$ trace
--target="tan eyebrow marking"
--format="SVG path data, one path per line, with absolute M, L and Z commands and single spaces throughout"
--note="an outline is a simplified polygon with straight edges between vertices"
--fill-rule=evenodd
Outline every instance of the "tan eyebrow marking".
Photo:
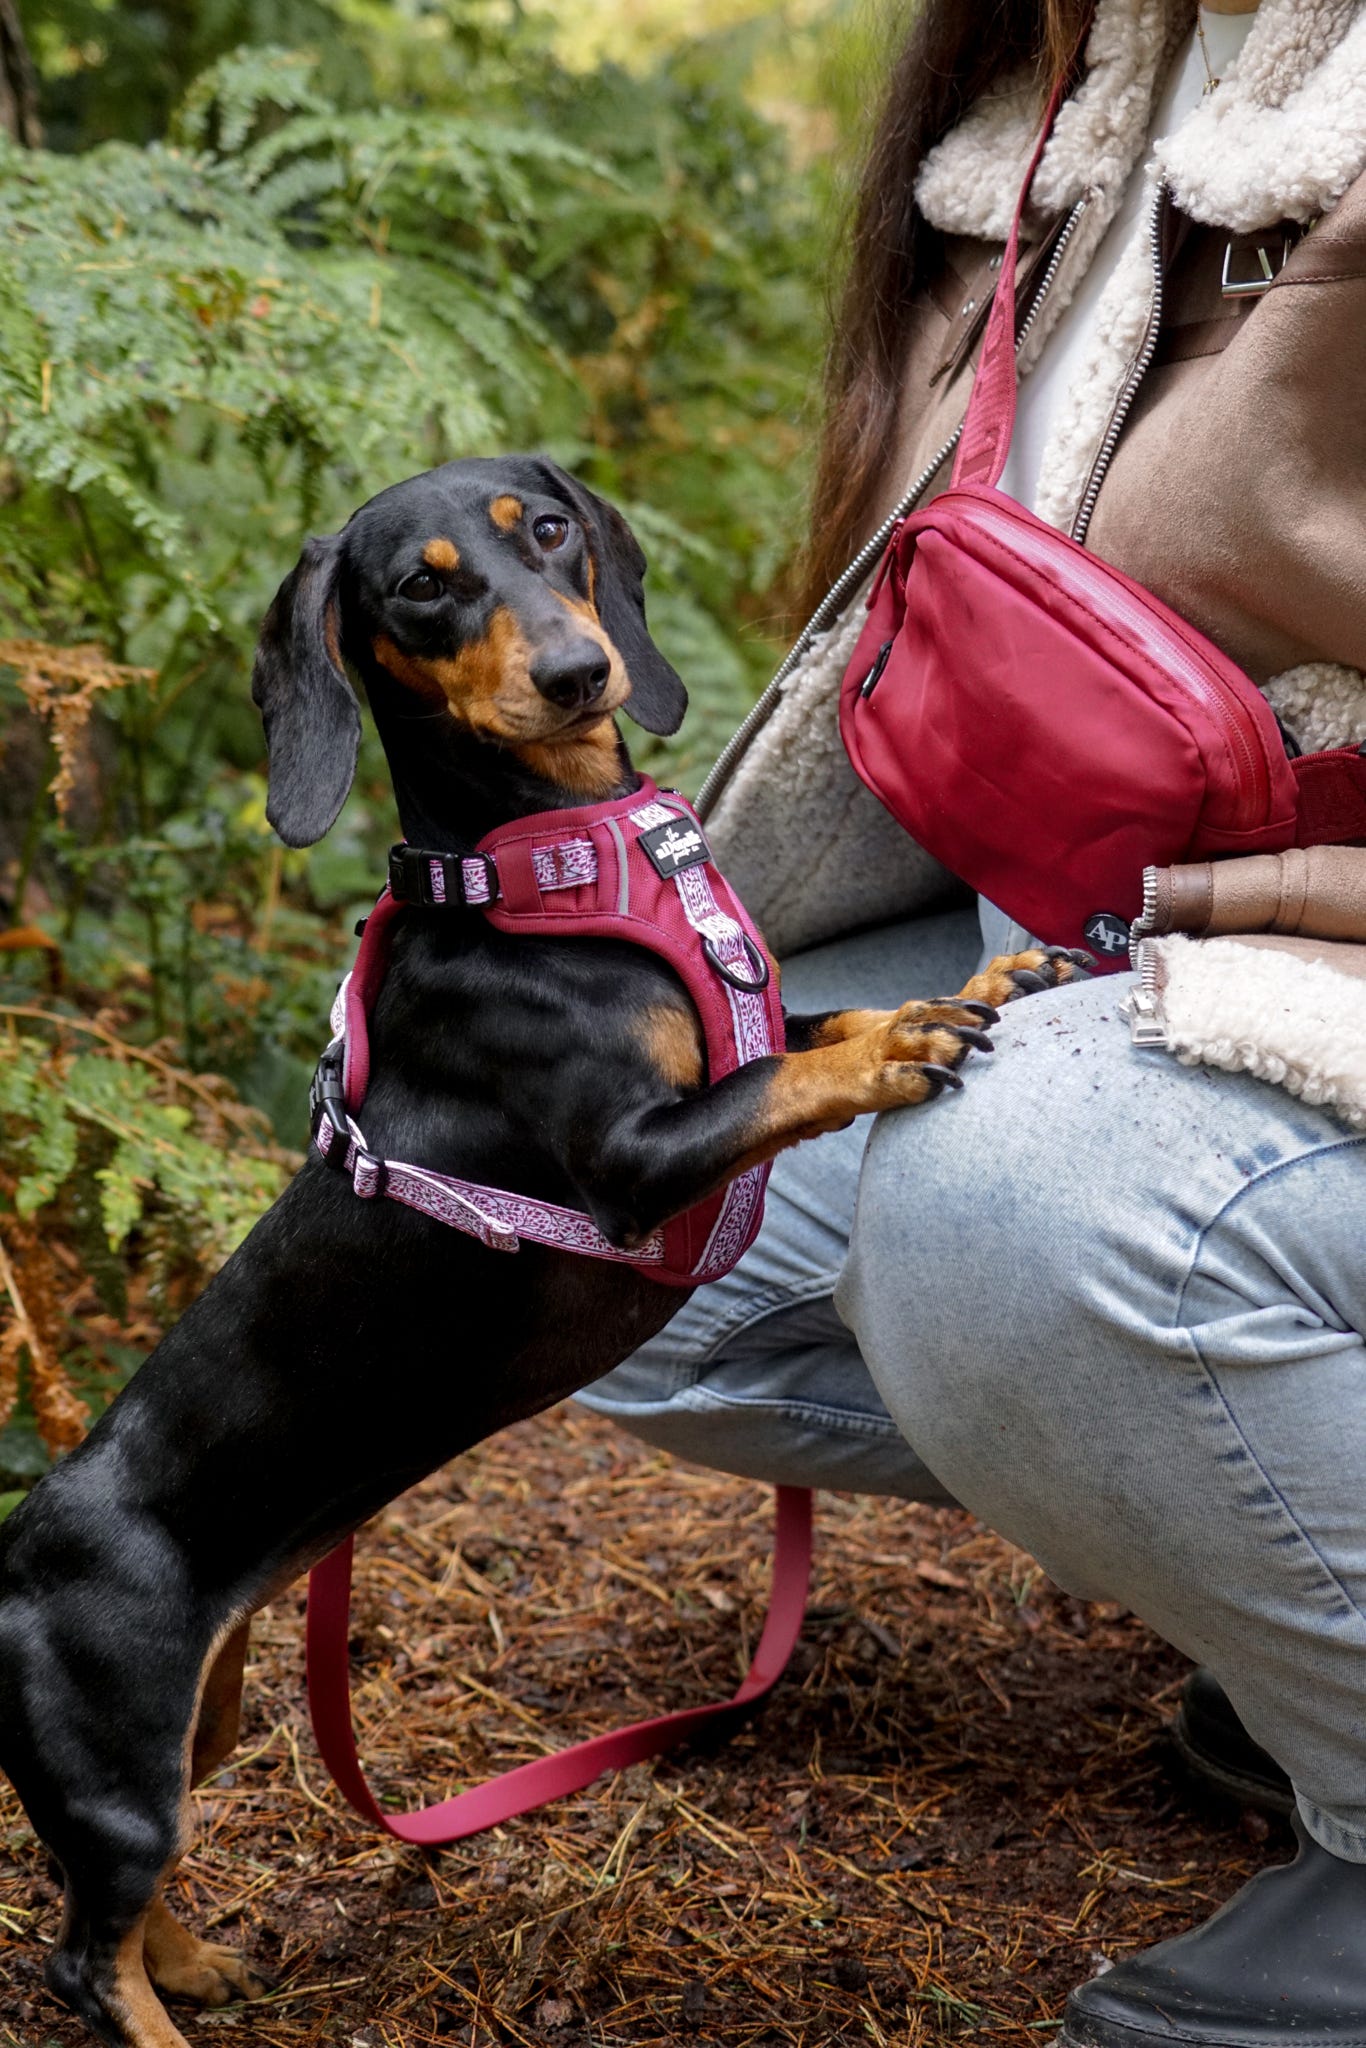
M 493 523 L 500 531 L 508 532 L 522 520 L 525 508 L 521 500 L 511 494 L 504 494 L 493 499 L 489 506 L 489 515 Z
M 459 567 L 460 561 L 459 552 L 450 539 L 444 536 L 435 536 L 427 542 L 422 551 L 422 559 L 431 568 L 452 571 Z

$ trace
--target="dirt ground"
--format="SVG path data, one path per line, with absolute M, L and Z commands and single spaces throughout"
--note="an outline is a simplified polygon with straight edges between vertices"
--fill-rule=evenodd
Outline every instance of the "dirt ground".
M 1031 1562 L 960 1512 L 821 1496 L 812 1609 L 790 1671 L 760 1716 L 729 1746 L 641 1765 L 505 1829 L 428 1857 L 380 1839 L 344 1808 L 317 1760 L 303 1702 L 302 1598 L 291 1594 L 257 1620 L 240 1753 L 198 1799 L 203 1830 L 172 1889 L 184 1918 L 246 1948 L 276 1986 L 264 2003 L 175 2016 L 191 2042 L 345 2047 L 618 2048 L 683 2039 L 735 2048 L 883 2048 L 972 2039 L 1025 2048 L 1054 2027 L 1068 1988 L 1103 1964 L 1203 1917 L 1261 1864 L 1287 1858 L 1289 1831 L 1203 1800 L 1184 1784 L 1161 1732 L 1186 1667 L 1130 1617 L 1062 1596 Z M 630 1718 L 722 1696 L 735 1685 L 763 1617 L 772 1505 L 766 1489 L 681 1467 L 569 1407 L 510 1431 L 412 1492 L 369 1529 L 359 1546 L 353 1648 L 362 1752 L 382 1799 L 411 1805 Z M 39 1964 L 57 1923 L 57 1897 L 14 1797 L 0 1785 L 0 2041 L 7 2048 L 73 2048 L 91 2038 L 46 1996 Z

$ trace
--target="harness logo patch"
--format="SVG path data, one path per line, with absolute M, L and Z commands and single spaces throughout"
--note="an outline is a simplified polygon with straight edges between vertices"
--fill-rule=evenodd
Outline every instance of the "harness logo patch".
M 1118 913 L 1101 911 L 1091 915 L 1084 924 L 1083 935 L 1088 945 L 1104 957 L 1115 958 L 1127 951 L 1130 941 L 1130 926 Z
M 686 818 L 673 818 L 642 834 L 638 843 L 661 878 L 668 879 L 685 869 L 710 860 L 710 849 L 701 828 Z

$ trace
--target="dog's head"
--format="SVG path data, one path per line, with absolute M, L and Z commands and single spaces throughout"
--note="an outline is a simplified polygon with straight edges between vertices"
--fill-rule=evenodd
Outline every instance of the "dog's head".
M 620 513 L 545 458 L 521 456 L 454 462 L 386 490 L 368 502 L 337 535 L 310 540 L 271 604 L 258 645 L 251 689 L 266 727 L 270 777 L 268 816 L 288 845 L 310 845 L 330 828 L 351 786 L 360 734 L 359 706 L 347 676 L 348 663 L 362 675 L 374 701 L 397 693 L 425 715 L 451 720 L 485 742 L 512 750 L 534 774 L 582 796 L 605 794 L 619 769 L 613 714 L 624 709 L 641 727 L 661 735 L 676 730 L 686 708 L 686 691 L 647 633 L 643 592 L 644 556 Z

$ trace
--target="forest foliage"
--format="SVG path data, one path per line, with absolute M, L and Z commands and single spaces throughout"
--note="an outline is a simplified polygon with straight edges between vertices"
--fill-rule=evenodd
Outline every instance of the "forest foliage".
M 265 606 L 308 532 L 328 530 L 383 484 L 462 453 L 540 446 L 623 506 L 649 554 L 651 625 L 693 693 L 680 742 L 636 758 L 694 782 L 766 676 L 783 623 L 783 575 L 797 537 L 820 331 L 819 220 L 826 172 L 745 90 L 761 55 L 772 77 L 784 22 L 772 12 L 649 51 L 634 67 L 575 52 L 572 21 L 501 0 L 173 0 L 125 10 L 103 0 L 20 0 L 38 78 L 43 147 L 0 141 L 0 1085 L 0 1495 L 79 1434 L 79 1398 L 99 1402 L 276 1192 L 304 1133 L 305 1086 L 356 917 L 372 899 L 395 825 L 381 755 L 367 740 L 354 797 L 321 847 L 286 853 L 265 825 L 262 734 L 247 691 L 252 643 Z

